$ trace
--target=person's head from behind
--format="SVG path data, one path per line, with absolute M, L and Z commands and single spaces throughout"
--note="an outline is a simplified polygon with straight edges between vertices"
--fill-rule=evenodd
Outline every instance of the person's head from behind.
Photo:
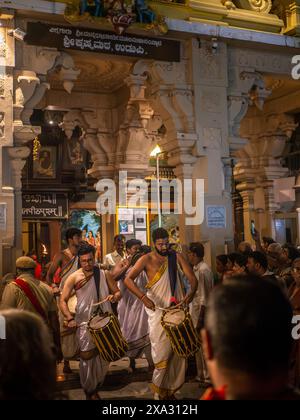
M 238 252 L 241 254 L 247 255 L 247 256 L 252 252 L 252 248 L 250 243 L 246 242 L 241 242 L 238 247 Z
M 81 268 L 86 272 L 92 272 L 95 264 L 95 248 L 91 245 L 87 244 L 83 244 L 79 249 L 78 253 L 79 261 Z
M 264 251 L 267 252 L 268 248 L 271 244 L 275 243 L 274 239 L 269 237 L 263 237 L 262 240 L 262 246 Z
M 144 255 L 148 254 L 152 252 L 152 248 L 150 246 L 146 245 L 142 245 L 140 249 L 140 252 Z
M 262 276 L 267 272 L 268 268 L 268 260 L 265 254 L 257 251 L 252 253 L 251 253 L 248 259 L 247 267 L 250 274 L 256 275 L 258 276 Z
M 290 244 L 286 244 L 282 246 L 282 254 L 281 252 L 280 260 L 283 265 L 291 265 L 293 261 L 300 257 L 299 250 L 298 252 L 297 248 Z
M 126 250 L 128 255 L 131 256 L 132 256 L 138 252 L 139 252 L 142 245 L 142 242 L 139 240 L 133 239 L 126 241 Z
M 216 267 L 217 271 L 219 274 L 223 274 L 227 271 L 228 257 L 227 255 L 218 255 L 216 259 Z
M 268 265 L 270 269 L 277 269 L 281 264 L 281 256 L 283 251 L 281 245 L 278 243 L 274 243 L 270 245 L 269 246 L 267 252 Z
M 198 265 L 203 260 L 205 252 L 205 250 L 203 244 L 199 242 L 194 242 L 196 243 L 191 243 L 189 249 L 188 254 L 188 258 L 191 265 L 194 266 Z
M 28 257 L 21 257 L 16 260 L 16 270 L 17 276 L 26 275 L 26 274 L 29 275 L 34 276 L 35 274 L 35 270 L 37 266 L 37 264 L 32 258 Z
M 295 282 L 297 287 L 300 287 L 300 258 L 299 258 L 295 260 L 294 261 L 292 265 L 292 276 Z
M 234 399 L 246 399 L 271 397 L 285 390 L 288 380 L 289 363 L 292 346 L 292 321 L 293 313 L 289 301 L 277 286 L 258 277 L 252 276 L 244 277 L 232 279 L 230 283 L 218 287 L 212 292 L 207 311 L 205 328 L 202 332 L 205 354 L 213 383 L 216 388 L 227 387 L 227 397 Z
M 248 260 L 246 255 L 240 254 L 235 257 L 235 261 L 234 263 L 233 270 L 232 270 L 235 275 L 242 275 L 247 274 L 247 264 Z
M 125 237 L 122 235 L 116 235 L 114 239 L 114 250 L 118 252 L 121 255 L 123 255 L 125 247 Z
M 67 240 L 68 247 L 74 247 L 78 249 L 80 247 L 82 240 L 82 231 L 79 229 L 75 228 L 71 228 L 66 231 L 66 242 Z
M 167 231 L 163 228 L 159 228 L 155 230 L 154 229 L 152 236 L 153 241 L 156 252 L 161 256 L 167 256 L 169 251 L 169 235 Z
M 242 254 L 236 253 L 232 253 L 228 255 L 227 270 L 229 271 L 233 271 L 234 265 L 236 261 L 236 258 L 240 256 Z
M 140 259 L 141 258 L 146 255 L 152 252 L 152 251 L 151 247 L 145 246 L 146 247 L 141 247 L 141 248 L 138 252 L 133 255 L 131 262 L 131 266 L 133 267 Z
M 39 317 L 31 313 L 24 311 L 11 310 L 0 312 L 0 316 L 4 318 L 6 327 L 6 340 L 0 340 L 0 400 L 50 400 L 54 398 L 56 382 L 56 366 L 54 352 L 50 345 L 51 341 L 47 327 Z

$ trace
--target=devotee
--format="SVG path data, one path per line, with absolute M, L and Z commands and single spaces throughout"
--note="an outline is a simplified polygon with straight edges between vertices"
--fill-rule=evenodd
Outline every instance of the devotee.
M 246 242 L 241 242 L 238 247 L 238 252 L 241 254 L 248 256 L 252 251 L 252 247 L 250 243 Z
M 66 239 L 68 246 L 68 248 L 56 254 L 51 264 L 47 274 L 47 283 L 52 285 L 54 292 L 59 296 L 64 287 L 64 285 L 69 276 L 78 270 L 79 266 L 78 252 L 79 248 L 82 243 L 82 231 L 76 228 L 69 228 L 66 233 Z M 75 332 L 69 329 L 64 326 L 64 318 L 59 310 L 59 316 L 61 336 L 61 341 L 62 351 L 64 358 L 64 362 L 63 373 L 67 374 L 71 374 L 70 361 L 73 360 L 77 360 L 78 354 L 78 344 Z M 72 294 L 69 304 L 69 307 L 73 314 L 75 313 L 75 309 L 77 302 L 75 294 Z M 59 270 L 59 284 L 53 283 L 55 276 Z
M 280 273 L 280 260 L 282 252 L 282 248 L 280 244 L 278 243 L 274 243 L 270 245 L 269 246 L 267 252 L 268 266 L 270 271 L 272 271 L 275 275 L 279 275 Z
M 28 257 L 22 257 L 16 260 L 17 275 L 15 280 L 11 281 L 6 287 L 3 294 L 1 304 L 1 309 L 17 309 L 31 312 L 40 316 L 49 328 L 55 344 L 57 353 L 57 359 L 61 360 L 59 325 L 57 313 L 57 307 L 53 293 L 50 287 L 34 277 L 36 265 L 35 261 Z
M 102 268 L 106 270 L 111 270 L 120 262 L 125 258 L 125 237 L 122 235 L 118 235 L 114 237 L 114 242 L 113 246 L 114 250 L 112 253 L 108 254 L 104 257 L 103 265 Z
M 294 281 L 290 287 L 288 291 L 288 296 L 290 300 L 293 310 L 294 316 L 300 316 L 300 257 L 293 262 L 292 267 L 292 274 Z M 291 385 L 296 387 L 300 387 L 300 339 L 294 341 L 294 347 L 292 355 L 291 369 L 290 376 Z
M 198 282 L 189 264 L 182 256 L 174 251 L 170 251 L 169 242 L 169 234 L 164 228 L 158 228 L 153 233 L 154 251 L 142 257 L 130 271 L 125 280 L 125 286 L 144 303 L 148 316 L 153 359 L 155 366 L 152 381 L 152 389 L 155 394 L 154 399 L 175 399 L 174 394 L 184 385 L 187 359 L 177 356 L 172 348 L 171 343 L 166 333 L 161 324 L 161 319 L 164 312 L 163 309 L 181 303 L 187 305 L 191 303 L 197 290 Z M 184 297 L 183 291 L 183 287 L 180 281 L 177 263 L 189 281 L 191 290 L 190 294 Z M 147 276 L 148 282 L 146 286 L 147 292 L 146 294 L 138 288 L 134 281 L 144 270 Z
M 227 270 L 229 272 L 233 272 L 233 268 L 236 261 L 236 258 L 240 256 L 242 254 L 236 253 L 232 253 L 228 255 Z
M 233 272 L 233 275 L 242 275 L 247 274 L 247 265 L 248 259 L 246 255 L 241 254 L 237 254 L 237 255 L 235 258 L 235 260 L 232 272 Z
M 289 380 L 288 375 L 290 358 L 292 347 L 292 320 L 293 314 L 291 306 L 286 297 L 279 288 L 271 283 L 252 276 L 248 278 L 243 277 L 232 280 L 229 284 L 220 286 L 213 291 L 209 302 L 205 324 L 205 328 L 202 332 L 206 359 L 210 373 L 215 389 L 207 392 L 203 399 L 208 400 L 220 399 L 233 400 L 300 400 L 300 395 L 295 391 L 289 388 Z
M 60 308 L 65 318 L 65 324 L 68 329 L 76 331 L 78 341 L 80 348 L 80 375 L 81 385 L 85 393 L 87 400 L 98 400 L 100 398 L 97 392 L 98 386 L 102 386 L 110 364 L 102 359 L 88 330 L 86 324 L 90 320 L 91 308 L 92 305 L 107 298 L 107 301 L 97 307 L 104 313 L 112 313 L 111 302 L 118 302 L 121 298 L 121 294 L 115 282 L 110 274 L 100 270 L 99 265 L 95 265 L 95 248 L 87 244 L 79 248 L 78 255 L 81 268 L 70 276 L 67 280 L 63 289 L 60 301 Z M 77 303 L 75 318 L 68 306 L 69 298 L 75 291 L 78 304 Z
M 257 251 L 254 251 L 248 258 L 247 269 L 248 267 L 248 272 L 253 275 L 261 277 L 266 280 L 268 280 L 275 284 L 275 285 L 280 286 L 279 280 L 277 278 L 272 272 L 268 270 L 268 261 L 266 255 L 261 252 Z
M 151 345 L 149 335 L 149 330 L 148 317 L 143 302 L 140 300 L 125 287 L 124 282 L 124 277 L 123 275 L 118 284 L 122 295 L 122 298 L 118 306 L 118 315 L 122 332 L 128 344 L 128 350 L 127 355 L 130 359 L 130 369 L 133 373 L 136 367 L 135 360 L 145 355 L 147 359 L 149 367 L 149 371 L 152 371 L 154 367 L 151 352 Z M 142 291 L 146 293 L 147 278 L 144 270 L 135 280 L 135 285 Z M 150 250 L 139 251 L 133 255 L 129 269 L 127 270 L 127 274 L 138 261 L 142 257 L 151 251 L 151 247 Z M 127 247 L 132 251 L 135 246 L 134 245 L 130 248 L 130 244 L 127 243 Z M 132 244 L 137 241 L 132 239 Z M 140 245 L 137 243 L 136 247 Z
M 293 261 L 299 258 L 300 254 L 298 250 L 292 245 L 288 244 L 284 244 L 282 247 L 282 251 L 280 257 L 280 269 L 279 276 L 286 286 L 288 288 L 291 286 L 294 281 L 292 274 L 292 267 Z
M 47 327 L 40 317 L 27 311 L 14 310 L 0 311 L 0 316 L 5 318 L 6 332 L 6 340 L 0 340 L 0 401 L 53 400 L 55 396 L 56 380 L 56 369 L 54 348 L 50 346 L 51 340 Z
M 218 255 L 216 258 L 216 264 L 217 276 L 216 283 L 222 283 L 227 272 L 228 256 L 226 255 Z
M 27 256 L 31 258 L 36 262 L 35 277 L 36 279 L 41 280 L 42 280 L 42 266 L 38 261 L 38 259 L 37 254 L 35 250 L 32 250 Z
M 267 253 L 268 248 L 271 244 L 275 243 L 274 239 L 267 237 L 263 237 L 262 240 L 262 247 L 264 252 Z
M 203 244 L 199 243 L 192 243 L 189 248 L 188 259 L 193 268 L 194 273 L 198 282 L 198 287 L 194 299 L 190 305 L 190 311 L 194 326 L 199 334 L 204 325 L 205 313 L 209 296 L 213 288 L 214 281 L 214 277 L 211 269 L 204 261 L 205 250 Z M 201 345 L 200 350 L 196 355 L 197 373 L 196 380 L 205 386 L 210 383 L 209 375 L 204 358 L 202 346 Z

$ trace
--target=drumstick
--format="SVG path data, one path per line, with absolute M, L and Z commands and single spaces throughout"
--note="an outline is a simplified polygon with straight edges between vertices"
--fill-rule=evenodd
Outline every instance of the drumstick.
M 109 299 L 110 295 L 111 296 L 110 294 L 107 298 L 102 301 L 99 302 L 91 305 L 92 307 L 100 305 L 107 302 Z
M 89 320 L 91 317 L 91 312 L 93 307 L 98 306 L 102 304 L 107 302 L 109 300 L 109 296 L 106 296 L 108 297 L 104 299 L 104 300 L 94 304 L 91 304 L 89 312 Z M 88 325 L 88 322 L 84 322 L 79 325 L 78 326 L 78 327 L 82 327 Z
M 179 303 L 178 305 L 167 308 L 163 308 L 155 306 L 155 310 L 156 309 L 167 312 L 170 311 L 174 310 L 175 309 L 183 307 L 182 303 Z

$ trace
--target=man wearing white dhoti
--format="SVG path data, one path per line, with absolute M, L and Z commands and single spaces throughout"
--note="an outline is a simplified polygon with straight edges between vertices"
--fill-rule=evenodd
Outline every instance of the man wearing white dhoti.
M 121 294 L 111 275 L 101 270 L 98 265 L 95 265 L 95 248 L 89 245 L 84 245 L 79 250 L 78 255 L 81 269 L 77 271 L 68 278 L 63 289 L 60 302 L 60 308 L 66 319 L 66 324 L 69 329 L 77 329 L 77 337 L 80 348 L 80 378 L 82 387 L 88 400 L 100 399 L 96 389 L 102 385 L 108 370 L 109 364 L 101 358 L 94 342 L 88 330 L 86 324 L 89 320 L 92 305 L 107 298 L 107 302 L 100 305 L 101 312 L 112 312 L 111 304 L 120 300 Z M 76 291 L 77 302 L 75 320 L 68 306 L 68 301 L 74 290 Z
M 163 314 L 163 310 L 179 303 L 188 305 L 193 299 L 197 289 L 197 281 L 191 268 L 182 255 L 170 250 L 168 233 L 165 229 L 159 228 L 153 232 L 153 240 L 155 247 L 155 251 L 142 257 L 136 264 L 128 274 L 125 280 L 125 286 L 144 303 L 148 314 L 152 355 L 155 366 L 152 382 L 152 388 L 156 398 L 163 399 L 175 399 L 174 395 L 183 385 L 185 381 L 185 377 L 187 360 L 176 355 L 173 350 L 169 339 L 161 324 L 161 319 Z M 146 294 L 138 288 L 134 281 L 144 270 L 149 280 L 146 286 L 147 292 Z M 188 296 L 184 296 L 183 289 L 179 275 L 178 264 L 191 285 L 191 291 Z

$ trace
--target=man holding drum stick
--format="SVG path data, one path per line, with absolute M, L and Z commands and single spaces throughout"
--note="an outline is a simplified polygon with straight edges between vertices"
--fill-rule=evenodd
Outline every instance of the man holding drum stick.
M 99 265 L 95 264 L 95 249 L 92 245 L 85 244 L 79 250 L 78 255 L 81 268 L 68 278 L 63 289 L 60 301 L 60 308 L 65 318 L 65 325 L 71 329 L 77 329 L 77 338 L 79 342 L 80 350 L 80 376 L 81 384 L 85 392 L 87 400 L 95 400 L 100 398 L 97 392 L 98 386 L 103 384 L 106 375 L 109 367 L 109 363 L 101 358 L 94 342 L 88 330 L 87 325 L 90 320 L 93 308 L 95 303 L 102 301 L 98 306 L 103 313 L 112 313 L 111 303 L 118 302 L 121 298 L 121 294 L 116 284 L 111 275 L 107 272 L 100 270 Z M 76 314 L 74 319 L 68 307 L 68 300 L 75 289 L 77 300 Z
M 155 366 L 152 383 L 152 388 L 156 399 L 175 399 L 174 395 L 184 384 L 185 378 L 187 359 L 183 357 L 179 357 L 174 351 L 170 341 L 161 323 L 162 317 L 165 309 L 178 305 L 189 305 L 192 301 L 197 289 L 197 280 L 190 266 L 182 255 L 170 250 L 168 233 L 164 228 L 159 228 L 153 232 L 153 241 L 155 250 L 141 258 L 132 269 L 125 280 L 126 287 L 144 303 L 149 319 L 150 335 L 150 339 L 152 347 L 152 355 Z M 148 284 L 146 285 L 147 293 L 143 293 L 134 282 L 135 278 L 145 270 L 148 280 Z M 178 272 L 182 271 L 186 277 L 191 287 L 190 295 L 184 296 L 184 289 Z

